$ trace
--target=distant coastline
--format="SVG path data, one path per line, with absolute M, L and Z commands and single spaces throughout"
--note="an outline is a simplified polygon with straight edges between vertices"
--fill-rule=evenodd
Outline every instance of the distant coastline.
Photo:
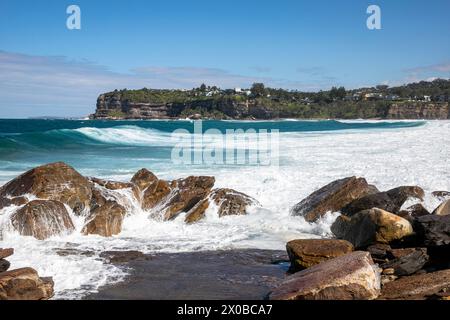
M 385 85 L 380 85 L 375 87 L 350 90 L 334 87 L 330 91 L 308 92 L 292 91 L 265 87 L 263 83 L 256 83 L 249 89 L 222 89 L 205 85 L 189 90 L 150 89 L 130 90 L 124 89 L 100 94 L 97 100 L 95 113 L 89 119 L 118 120 L 129 119 L 133 120 L 162 119 L 178 120 L 182 119 L 243 120 L 322 119 L 372 119 L 411 120 L 450 119 L 450 80 L 438 79 L 430 82 L 424 81 L 391 88 Z

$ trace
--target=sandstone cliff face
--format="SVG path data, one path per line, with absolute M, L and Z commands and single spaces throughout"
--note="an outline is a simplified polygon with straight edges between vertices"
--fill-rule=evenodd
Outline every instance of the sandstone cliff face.
M 387 117 L 389 119 L 450 119 L 450 109 L 448 103 L 436 104 L 438 103 L 409 102 L 411 103 L 397 104 L 393 104 L 389 109 Z
M 131 102 L 122 97 L 121 91 L 102 94 L 98 97 L 95 114 L 91 117 L 95 119 L 175 119 L 186 116 L 190 111 L 200 109 L 214 115 L 213 118 L 226 119 L 263 119 L 296 118 L 296 114 L 292 111 L 285 111 L 281 112 L 271 107 L 263 105 L 252 99 L 238 102 L 231 99 L 216 100 L 209 99 L 171 103 L 159 103 L 149 102 L 141 103 Z M 450 109 L 448 103 L 419 102 L 394 103 L 385 111 L 374 116 L 378 118 L 395 119 L 450 119 Z M 314 110 L 314 105 L 310 106 Z M 334 108 L 331 104 L 329 108 Z

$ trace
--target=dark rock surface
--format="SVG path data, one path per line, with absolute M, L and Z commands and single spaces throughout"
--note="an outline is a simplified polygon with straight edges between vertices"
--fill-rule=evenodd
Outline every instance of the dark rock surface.
M 292 208 L 292 214 L 296 216 L 303 216 L 307 222 L 311 222 L 315 221 L 328 212 L 335 212 L 339 211 L 344 207 L 356 199 L 372 194 L 379 191 L 373 186 L 368 184 L 364 178 L 350 177 L 334 181 L 318 190 L 314 192 Z
M 138 257 L 125 262 L 119 261 L 118 266 L 128 268 L 130 275 L 121 283 L 100 288 L 98 293 L 90 295 L 85 299 L 154 299 L 158 300 L 179 299 L 193 300 L 198 299 L 205 299 L 218 300 L 222 299 L 233 300 L 252 299 L 259 300 L 264 299 L 267 295 L 284 277 L 287 270 L 287 265 L 272 264 L 281 261 L 289 261 L 286 253 L 282 251 L 244 249 L 242 250 L 216 251 L 181 253 L 166 253 L 147 255 L 143 257 L 139 254 L 133 253 Z

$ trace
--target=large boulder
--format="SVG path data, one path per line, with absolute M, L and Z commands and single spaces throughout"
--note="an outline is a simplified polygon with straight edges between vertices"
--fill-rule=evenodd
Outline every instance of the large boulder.
M 328 260 L 344 255 L 353 251 L 353 245 L 347 241 L 343 240 L 325 239 L 301 239 L 299 240 L 294 240 L 287 243 L 286 247 L 291 263 L 290 272 L 296 272 L 308 268 Z
M 436 272 L 403 277 L 398 280 L 390 282 L 384 285 L 379 299 L 386 300 L 420 300 L 442 296 L 450 296 L 450 270 L 443 270 Z
M 382 269 L 393 269 L 393 273 L 397 276 L 404 276 L 413 274 L 422 269 L 429 259 L 426 248 L 408 248 L 404 249 L 392 249 L 389 253 L 393 259 L 381 265 Z
M 275 300 L 369 300 L 376 299 L 380 292 L 380 270 L 373 262 L 368 252 L 358 251 L 329 260 L 287 277 L 270 295 L 270 299 Z
M 67 209 L 62 202 L 50 200 L 34 200 L 29 203 L 14 213 L 11 217 L 12 226 L 22 235 L 27 236 L 32 236 L 40 240 L 46 239 L 52 236 L 59 235 L 72 232 L 75 229 Z
M 396 215 L 377 208 L 362 211 L 350 217 L 342 215 L 337 218 L 337 219 L 331 227 L 331 230 L 337 238 L 346 240 L 352 243 L 357 248 L 363 248 L 375 243 L 389 243 L 395 240 L 398 240 L 413 234 L 413 229 L 411 225 L 407 220 Z
M 191 176 L 186 178 L 172 181 L 170 188 L 172 190 L 162 210 L 164 220 L 170 220 L 175 218 L 182 212 L 188 212 L 193 208 L 209 194 L 215 182 L 215 178 L 206 176 Z
M 376 208 L 383 209 L 383 210 L 397 214 L 400 210 L 403 204 L 410 198 L 417 198 L 423 201 L 424 193 L 422 188 L 415 186 L 403 186 L 385 192 L 381 192 L 370 194 L 355 200 L 342 208 L 341 213 L 348 216 L 351 216 L 361 211 Z
M 108 200 L 97 190 L 93 190 L 93 201 L 91 201 L 91 212 L 87 219 L 87 223 L 83 228 L 82 233 L 86 235 L 93 234 L 108 237 L 119 234 L 121 232 L 122 228 L 123 219 L 126 213 L 125 208 L 113 200 Z
M 433 193 L 432 191 L 432 196 L 433 196 L 442 201 L 444 201 L 450 199 L 450 192 L 448 191 L 434 191 Z
M 75 213 L 81 213 L 84 209 L 88 207 L 91 196 L 91 189 L 90 182 L 71 167 L 64 163 L 59 162 L 41 166 L 28 171 L 3 186 L 0 190 L 0 198 L 15 197 L 22 196 L 28 194 L 32 194 L 41 199 L 54 200 L 67 204 Z
M 328 212 L 335 212 L 339 211 L 344 207 L 356 199 L 378 192 L 378 190 L 373 186 L 368 184 L 364 178 L 350 177 L 334 181 L 327 185 L 316 191 L 296 205 L 292 210 L 292 214 L 296 216 L 302 216 L 309 222 L 313 222 L 315 221 Z
M 31 268 L 20 268 L 22 269 L 13 270 L 6 272 L 0 274 L 0 300 L 45 300 L 51 298 L 53 295 L 53 282 L 51 278 L 40 278 L 37 272 Z
M 234 215 L 245 215 L 249 206 L 254 205 L 258 205 L 258 202 L 253 198 L 245 194 L 232 189 L 222 188 L 213 190 L 208 197 L 202 200 L 187 213 L 185 220 L 188 223 L 195 222 L 203 218 L 206 210 L 212 201 L 217 208 L 219 217 Z
M 445 215 L 450 215 L 450 200 L 447 200 L 437 207 L 433 212 L 434 215 L 444 216 Z
M 450 215 L 429 215 L 420 217 L 415 220 L 414 225 L 415 230 L 422 242 L 427 246 L 435 246 L 450 245 Z

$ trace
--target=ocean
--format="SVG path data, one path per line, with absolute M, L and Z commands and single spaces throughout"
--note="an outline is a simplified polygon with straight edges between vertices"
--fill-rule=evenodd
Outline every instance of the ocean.
M 354 175 L 364 177 L 382 191 L 402 185 L 420 185 L 427 193 L 424 204 L 431 211 L 439 204 L 429 193 L 438 190 L 450 190 L 450 121 L 369 121 L 365 120 L 345 121 L 328 120 L 318 121 L 202 121 L 203 132 L 212 129 L 224 133 L 228 130 L 279 130 L 279 160 L 276 166 L 249 164 L 190 164 L 173 162 L 172 151 L 177 142 L 171 133 L 178 128 L 193 133 L 194 121 L 104 121 L 82 120 L 0 120 L 0 186 L 28 169 L 50 162 L 64 161 L 84 175 L 127 182 L 140 168 L 147 168 L 161 178 L 172 179 L 194 175 L 212 175 L 216 177 L 215 187 L 233 188 L 257 199 L 262 206 L 251 208 L 249 215 L 218 218 L 212 207 L 205 219 L 193 225 L 185 225 L 182 214 L 176 220 L 165 222 L 153 219 L 138 207 L 130 208 L 120 235 L 109 238 L 80 235 L 83 220 L 74 217 L 77 231 L 72 234 L 41 241 L 22 236 L 4 227 L 14 207 L 0 210 L 0 247 L 14 247 L 16 252 L 10 259 L 13 268 L 32 266 L 43 276 L 52 276 L 55 282 L 56 298 L 78 298 L 97 290 L 100 286 L 122 280 L 127 272 L 105 262 L 99 255 L 104 250 L 138 250 L 145 253 L 160 252 L 182 252 L 242 248 L 274 249 L 283 250 L 287 241 L 297 238 L 317 238 L 330 236 L 329 227 L 339 213 L 331 213 L 316 223 L 307 223 L 300 217 L 290 216 L 290 208 L 314 191 L 334 180 Z M 61 255 L 61 250 L 74 250 L 85 254 Z

